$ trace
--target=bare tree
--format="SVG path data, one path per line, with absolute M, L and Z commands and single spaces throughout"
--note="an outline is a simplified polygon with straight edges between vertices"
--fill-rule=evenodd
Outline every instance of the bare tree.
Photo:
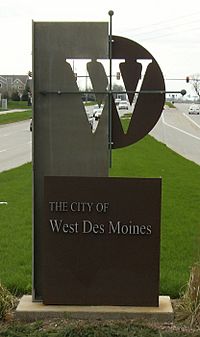
M 192 75 L 191 74 L 190 79 L 191 83 L 194 89 L 196 94 L 197 94 L 199 99 L 200 99 L 200 73 L 197 73 Z

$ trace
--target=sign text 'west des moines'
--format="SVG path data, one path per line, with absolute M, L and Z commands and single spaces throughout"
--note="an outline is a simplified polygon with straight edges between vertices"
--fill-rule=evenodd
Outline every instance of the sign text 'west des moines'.
M 161 178 L 123 178 L 89 177 L 69 177 L 47 176 L 44 180 L 44 201 L 45 205 L 44 224 L 42 231 L 43 290 L 44 296 L 43 300 L 45 304 L 98 305 L 117 305 L 158 306 L 159 294 L 159 268 L 160 232 Z
M 107 234 L 120 234 L 124 235 L 128 234 L 133 235 L 150 235 L 152 232 L 152 224 L 146 224 L 138 225 L 134 223 L 134 220 L 130 220 L 126 223 L 124 223 L 119 220 L 115 221 L 111 220 L 108 220 L 107 223 L 95 223 L 89 219 L 83 219 L 81 222 L 75 221 L 72 223 L 67 223 L 61 218 L 49 218 L 49 223 L 52 230 L 54 233 L 62 232 L 66 234 L 76 234 L 80 233 L 87 234 L 93 233 L 94 234 L 105 234 L 107 231 Z M 107 202 L 100 202 L 96 203 L 92 202 L 85 202 L 75 201 L 71 202 L 63 201 L 49 201 L 49 207 L 51 212 L 67 212 L 76 214 L 77 213 L 86 213 L 86 214 L 95 212 L 100 213 L 105 213 L 109 210 L 110 204 Z

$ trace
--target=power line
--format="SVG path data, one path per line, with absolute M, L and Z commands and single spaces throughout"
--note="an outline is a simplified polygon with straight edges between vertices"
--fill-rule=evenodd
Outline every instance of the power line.
M 175 35 L 174 31 L 171 31 L 171 32 L 164 34 L 162 34 L 157 36 L 142 38 L 141 36 L 141 41 L 147 41 L 155 39 L 157 39 L 173 35 Z M 181 30 L 181 32 L 177 32 L 176 34 L 187 32 L 193 31 L 198 30 L 196 31 L 200 30 L 200 25 L 199 27 L 195 27 L 190 29 Z
M 191 25 L 196 24 L 194 23 L 199 23 L 199 18 L 198 20 L 191 22 L 184 22 L 177 24 L 172 25 L 160 28 L 160 27 L 156 29 L 149 31 L 138 33 L 134 34 L 134 36 L 136 36 L 146 34 L 150 34 L 155 32 L 159 32 L 165 30 L 172 30 L 173 28 L 177 28 L 182 26 Z M 200 26 L 198 27 L 192 27 L 195 28 L 199 28 Z
M 134 27 L 136 28 L 129 29 L 125 31 L 121 31 L 120 33 L 123 33 L 136 32 L 137 30 L 148 29 L 153 26 L 158 26 L 160 30 L 160 25 L 163 24 L 170 24 L 170 22 L 171 22 L 183 19 L 184 18 L 191 18 L 191 16 L 195 16 L 199 14 L 200 14 L 200 11 L 196 12 L 190 13 L 186 15 L 173 18 L 172 19 L 159 21 L 155 23 L 149 25 Z
M 128 30 L 130 31 L 134 31 L 134 32 L 145 28 L 154 27 L 156 26 L 157 28 L 150 31 L 149 30 L 145 32 L 145 31 L 134 34 L 134 38 L 136 37 L 140 38 L 141 41 L 145 41 L 157 39 L 177 34 L 187 32 L 194 31 L 198 31 L 200 28 L 200 26 L 197 26 L 185 29 L 180 31 L 180 30 L 175 31 L 175 29 L 178 29 L 179 27 L 186 26 L 186 27 L 199 23 L 199 19 L 191 21 L 192 17 L 193 15 L 193 17 L 200 14 L 200 12 L 197 12 L 175 18 L 168 20 L 161 21 L 160 23 L 158 22 L 151 25 L 147 25 L 142 27 L 137 27 L 134 29 Z M 177 23 L 178 20 L 182 20 L 184 18 L 190 19 L 189 20 L 182 22 Z M 162 28 L 160 24 L 164 24 L 167 25 L 163 27 Z M 157 33 L 159 35 L 149 36 L 150 35 L 155 34 Z M 174 22 L 176 19 L 176 23 Z M 172 22 L 172 24 L 168 23 Z

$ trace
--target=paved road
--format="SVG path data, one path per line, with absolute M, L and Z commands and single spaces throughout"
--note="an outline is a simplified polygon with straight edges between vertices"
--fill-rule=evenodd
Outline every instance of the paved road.
M 160 141 L 164 143 L 169 147 L 186 158 L 193 161 L 199 165 L 200 165 L 200 115 L 189 115 L 188 110 L 189 104 L 176 104 L 176 109 L 172 109 L 166 108 L 163 113 L 159 121 L 155 127 L 150 134 Z
M 32 148 L 31 141 L 32 135 L 29 129 L 30 121 L 24 121 L 22 122 L 14 123 L 0 126 L 0 172 L 19 166 L 27 162 L 31 162 L 31 146 Z
M 155 138 L 164 143 L 169 147 L 186 158 L 191 160 L 200 165 L 200 115 L 188 115 L 188 104 L 177 104 L 175 109 L 166 108 L 163 113 L 159 121 L 151 133 Z M 32 160 L 31 155 L 31 149 L 32 147 L 31 142 L 32 134 L 29 130 L 30 121 L 25 121 L 16 123 L 0 126 L 0 172 L 12 168 L 16 167 Z

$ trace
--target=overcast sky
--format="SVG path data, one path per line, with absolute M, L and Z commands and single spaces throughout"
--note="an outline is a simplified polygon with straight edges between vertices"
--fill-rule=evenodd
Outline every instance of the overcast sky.
M 159 64 L 163 72 L 165 78 L 184 78 L 195 73 L 200 73 L 200 0 L 187 0 L 169 0 L 165 2 L 160 0 L 139 0 L 141 1 L 127 0 L 122 1 L 116 0 L 103 0 L 99 1 L 95 0 L 86 0 L 82 1 L 78 0 L 69 1 L 58 0 L 54 1 L 38 0 L 0 0 L 0 74 L 26 74 L 31 70 L 32 28 L 32 20 L 37 21 L 109 21 L 108 12 L 111 8 L 114 12 L 113 21 L 113 34 L 123 36 L 134 40 L 145 47 L 154 57 Z M 188 85 L 183 81 L 177 82 L 171 81 L 167 81 L 167 88 L 172 90 L 178 87 L 187 89 Z

